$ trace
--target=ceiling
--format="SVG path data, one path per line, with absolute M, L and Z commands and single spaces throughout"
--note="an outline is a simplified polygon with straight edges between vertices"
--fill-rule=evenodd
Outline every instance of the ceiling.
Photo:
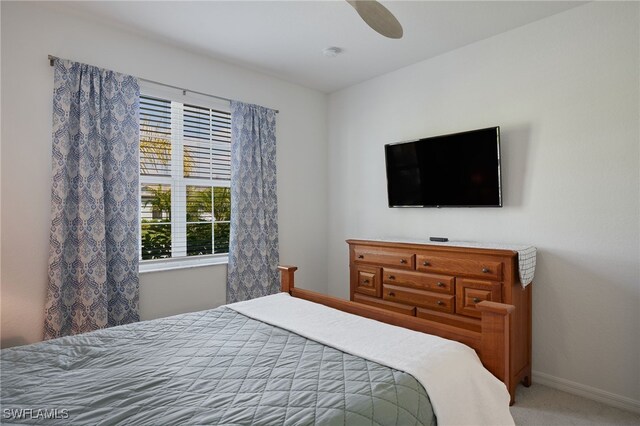
M 96 2 L 59 2 L 56 7 L 93 18 L 163 42 L 325 92 L 331 92 L 435 56 L 580 5 L 585 2 L 559 1 L 382 1 L 404 26 L 404 37 L 399 40 L 386 39 L 369 28 L 346 1 L 236 1 L 157 2 L 153 1 Z M 343 49 L 343 53 L 333 58 L 323 57 L 322 50 L 330 45 Z

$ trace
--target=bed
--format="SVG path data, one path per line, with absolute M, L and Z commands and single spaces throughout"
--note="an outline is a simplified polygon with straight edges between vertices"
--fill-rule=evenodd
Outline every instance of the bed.
M 514 424 L 509 411 L 509 394 L 503 383 L 485 368 L 474 350 L 459 342 L 408 329 L 424 326 L 419 324 L 391 324 L 401 319 L 377 309 L 295 288 L 293 278 L 295 267 L 282 266 L 282 293 L 205 311 L 148 321 L 2 350 L 1 356 L 2 424 L 129 424 L 133 425 L 184 424 L 246 425 L 357 424 L 443 425 L 450 424 Z M 489 304 L 483 319 L 488 338 L 499 343 L 506 336 L 500 325 L 508 324 L 509 308 Z M 437 330 L 454 338 L 457 330 Z

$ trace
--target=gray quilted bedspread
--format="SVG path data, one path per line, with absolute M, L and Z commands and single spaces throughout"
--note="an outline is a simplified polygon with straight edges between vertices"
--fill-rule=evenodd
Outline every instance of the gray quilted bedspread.
M 124 326 L 1 351 L 1 423 L 6 424 L 102 424 L 153 425 L 167 424 L 262 425 L 302 425 L 306 424 L 347 425 L 369 424 L 390 425 L 429 425 L 437 423 L 429 399 L 424 389 L 411 375 L 337 350 L 276 327 L 249 318 L 225 307 Z

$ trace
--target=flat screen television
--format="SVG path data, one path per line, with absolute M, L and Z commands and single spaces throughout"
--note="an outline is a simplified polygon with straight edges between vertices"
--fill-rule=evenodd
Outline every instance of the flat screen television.
M 500 155 L 500 127 L 487 128 L 385 145 L 385 153 L 388 197 L 389 207 L 502 207 Z

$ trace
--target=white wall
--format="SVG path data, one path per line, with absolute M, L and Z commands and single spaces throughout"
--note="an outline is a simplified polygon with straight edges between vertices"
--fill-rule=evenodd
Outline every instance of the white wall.
M 104 67 L 160 82 L 280 109 L 277 120 L 280 262 L 299 266 L 297 280 L 299 286 L 326 292 L 327 221 L 325 212 L 327 203 L 326 128 L 326 95 L 242 68 L 209 59 L 108 26 L 96 21 L 67 13 L 53 6 L 31 3 L 2 3 L 1 25 L 2 51 L 2 180 L 2 265 L 1 278 L 2 346 L 41 341 L 47 275 L 51 160 L 51 94 L 53 86 L 53 69 L 48 65 L 47 54 Z M 143 319 L 213 307 L 223 302 L 227 268 L 223 265 L 162 273 L 142 274 L 140 304 Z
M 199 267 L 188 269 L 171 270 L 156 272 L 148 272 L 140 275 L 140 315 L 142 320 L 157 318 L 183 313 L 209 309 L 226 303 L 226 287 L 227 269 L 225 265 L 219 266 Z
M 348 254 L 345 239 L 351 237 L 421 238 L 444 235 L 451 239 L 533 244 L 540 250 L 533 288 L 533 370 L 590 389 L 633 404 L 640 401 L 640 328 L 639 93 L 639 8 L 637 3 L 591 3 L 334 93 L 329 98 L 329 280 L 329 293 L 348 298 Z M 504 205 L 503 209 L 391 209 L 387 207 L 383 144 L 387 143 L 496 125 L 502 126 Z

